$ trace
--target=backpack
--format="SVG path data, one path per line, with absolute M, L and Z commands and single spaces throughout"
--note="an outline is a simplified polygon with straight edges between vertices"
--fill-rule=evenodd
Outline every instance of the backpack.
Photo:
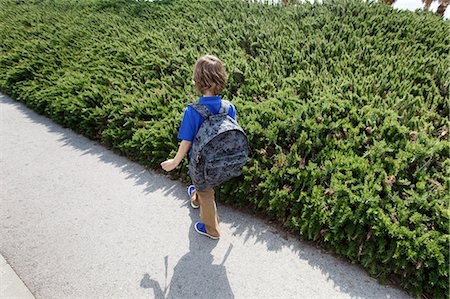
M 241 175 L 242 169 L 248 158 L 248 142 L 246 134 L 233 118 L 228 115 L 228 111 L 230 106 L 230 102 L 222 100 L 222 104 L 218 114 L 212 114 L 207 107 L 200 103 L 188 104 L 194 109 L 205 119 L 200 127 L 193 142 L 191 158 L 189 162 L 189 170 L 192 181 L 197 190 L 201 191 L 212 188 L 234 177 Z

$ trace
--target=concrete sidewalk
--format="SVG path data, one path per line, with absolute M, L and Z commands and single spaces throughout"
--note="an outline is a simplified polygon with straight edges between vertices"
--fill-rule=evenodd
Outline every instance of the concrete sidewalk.
M 0 298 L 12 298 L 31 299 L 35 298 L 28 289 L 4 258 L 0 254 Z
M 221 221 L 222 237 L 218 242 L 199 235 L 193 229 L 193 223 L 198 220 L 198 211 L 190 208 L 184 185 L 157 174 L 106 149 L 98 144 L 59 126 L 0 93 L 1 120 L 0 125 L 0 219 L 0 252 L 29 288 L 36 298 L 410 298 L 405 292 L 396 288 L 381 285 L 358 267 L 324 252 L 308 243 L 290 237 L 259 219 L 219 204 L 218 209 Z M 5 298 L 12 295 L 4 293 L 0 297 Z

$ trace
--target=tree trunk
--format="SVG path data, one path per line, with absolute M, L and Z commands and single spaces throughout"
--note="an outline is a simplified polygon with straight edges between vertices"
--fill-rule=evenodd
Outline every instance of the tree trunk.
M 442 17 L 444 15 L 445 11 L 447 8 L 449 4 L 450 0 L 440 0 L 439 3 L 439 5 L 436 12 L 437 14 L 438 15 Z
M 424 10 L 427 10 L 428 11 L 430 7 L 433 0 L 422 0 L 422 1 L 424 4 Z

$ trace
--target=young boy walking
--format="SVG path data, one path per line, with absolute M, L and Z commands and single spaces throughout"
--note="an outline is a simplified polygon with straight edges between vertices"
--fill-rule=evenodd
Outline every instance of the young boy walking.
M 220 94 L 223 90 L 226 84 L 228 77 L 223 64 L 216 56 L 210 55 L 205 55 L 198 60 L 194 67 L 193 82 L 197 90 L 202 96 L 198 101 L 205 106 L 213 114 L 219 113 L 222 105 L 222 100 Z M 191 199 L 191 206 L 194 208 L 200 208 L 200 222 L 196 222 L 194 227 L 197 232 L 213 239 L 219 239 L 220 235 L 219 226 L 219 222 L 213 189 L 199 190 L 195 190 L 195 186 L 192 185 L 188 187 L 188 194 Z M 170 171 L 176 168 L 183 159 L 185 155 L 189 152 L 189 160 L 191 157 L 191 146 L 200 127 L 205 119 L 191 106 L 186 107 L 179 131 L 178 137 L 181 141 L 178 151 L 175 157 L 161 163 L 161 167 L 166 171 Z M 234 106 L 231 104 L 228 110 L 228 115 L 235 120 L 236 118 L 236 111 Z

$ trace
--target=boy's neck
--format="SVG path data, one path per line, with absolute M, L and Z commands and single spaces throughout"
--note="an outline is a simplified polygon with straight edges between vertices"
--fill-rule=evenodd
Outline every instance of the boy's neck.
M 205 94 L 202 94 L 202 97 L 205 97 L 218 96 L 213 94 L 214 93 L 205 92 Z

